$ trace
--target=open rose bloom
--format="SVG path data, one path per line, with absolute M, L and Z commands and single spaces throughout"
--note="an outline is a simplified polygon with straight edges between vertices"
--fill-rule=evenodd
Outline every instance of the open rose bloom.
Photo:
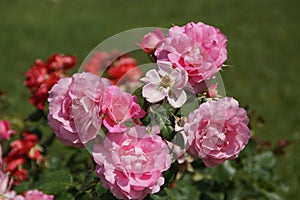
M 96 173 L 105 188 L 109 189 L 116 198 L 123 199 L 142 199 L 148 195 L 158 192 L 166 182 L 163 173 L 169 170 L 173 161 L 183 165 L 187 162 L 186 158 L 192 156 L 194 160 L 201 159 L 206 166 L 213 167 L 226 161 L 236 158 L 246 145 L 250 137 L 250 131 L 248 127 L 249 120 L 246 112 L 235 99 L 228 97 L 221 97 L 218 92 L 219 85 L 216 83 L 208 87 L 205 82 L 212 80 L 222 68 L 227 57 L 226 36 L 218 29 L 200 22 L 196 23 L 191 22 L 183 26 L 172 26 L 166 35 L 159 29 L 146 34 L 139 45 L 146 54 L 150 55 L 155 65 L 154 69 L 139 70 L 137 61 L 128 55 L 119 55 L 112 61 L 110 53 L 100 52 L 95 53 L 83 68 L 88 72 L 77 73 L 70 77 L 61 78 L 52 88 L 49 93 L 49 107 L 48 122 L 51 128 L 61 142 L 66 145 L 75 147 L 92 146 L 91 152 L 96 165 Z M 127 92 L 121 84 L 137 83 L 140 88 L 132 93 Z M 185 115 L 180 113 L 187 103 L 194 103 L 195 107 L 187 110 Z M 98 76 L 99 70 L 103 73 L 103 77 Z
M 159 135 L 159 131 L 148 133 L 145 127 L 141 126 L 136 126 L 123 131 L 125 132 L 117 133 L 109 132 L 103 143 L 96 145 L 95 144 L 93 156 L 97 166 L 96 172 L 99 176 L 105 188 L 109 188 L 112 193 L 118 198 L 123 199 L 142 199 L 148 194 L 156 193 L 164 183 L 164 178 L 161 173 L 165 171 L 171 166 L 171 156 L 167 145 Z
M 212 167 L 222 163 L 227 160 L 236 158 L 241 150 L 245 147 L 250 137 L 250 131 L 247 125 L 249 121 L 245 110 L 239 107 L 238 102 L 232 98 L 225 97 L 215 101 L 212 100 L 202 104 L 198 109 L 189 114 L 184 128 L 188 139 L 188 151 L 194 158 L 201 158 L 206 165 Z
M 221 68 L 223 64 L 227 57 L 226 43 L 227 41 L 226 37 L 217 28 L 204 24 L 200 22 L 196 24 L 192 22 L 182 27 L 176 26 L 169 29 L 168 36 L 161 42 L 160 46 L 156 49 L 155 54 L 158 60 L 168 61 L 172 63 L 174 67 L 178 68 L 182 68 L 186 70 L 190 78 L 189 80 L 190 82 L 199 83 L 203 81 L 208 80 L 214 76 Z

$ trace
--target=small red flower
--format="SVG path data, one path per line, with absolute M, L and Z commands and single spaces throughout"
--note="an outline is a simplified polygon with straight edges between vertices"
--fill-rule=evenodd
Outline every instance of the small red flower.
M 112 80 L 113 84 L 115 84 L 119 82 L 119 81 L 123 82 L 127 81 L 132 82 L 138 81 L 142 75 L 141 71 L 140 70 L 137 66 L 136 61 L 134 58 L 127 56 L 123 56 L 118 59 L 118 60 L 114 62 L 110 68 L 108 69 L 109 79 Z
M 97 75 L 98 74 L 106 69 L 107 66 L 106 65 L 108 62 L 110 55 L 108 53 L 104 52 L 95 52 L 84 66 L 84 71 L 89 72 L 90 72 Z
M 39 161 L 43 159 L 40 146 L 38 144 L 38 139 L 37 135 L 28 132 L 24 132 L 23 135 L 23 139 L 19 139 L 15 141 L 10 144 L 11 149 L 7 156 L 3 159 L 5 172 L 10 172 L 12 175 L 14 179 L 14 184 L 16 185 L 23 181 L 27 179 L 27 170 L 22 168 L 22 166 L 26 161 L 28 159 Z
M 70 69 L 73 68 L 76 62 L 76 60 L 74 56 L 66 55 L 61 55 L 56 53 L 54 54 L 48 58 L 46 65 L 49 71 L 50 70 L 55 71 L 59 70 L 63 70 L 65 71 Z
M 16 158 L 9 161 L 6 166 L 5 171 L 13 172 L 17 171 L 19 166 L 23 165 L 26 161 L 24 157 L 19 157 L 21 158 Z M 4 162 L 8 160 L 4 159 Z
M 27 180 L 28 176 L 28 171 L 26 169 L 22 168 L 18 168 L 14 173 L 13 176 L 14 180 L 13 184 L 15 185 L 19 185 L 22 182 L 26 180 Z
M 74 67 L 76 61 L 75 57 L 70 55 L 52 54 L 45 63 L 41 59 L 37 59 L 31 69 L 25 72 L 26 79 L 23 84 L 28 87 L 32 95 L 29 100 L 32 105 L 36 106 L 39 110 L 43 110 L 48 97 L 48 92 L 57 81 L 62 77 L 66 76 L 68 70 Z
M 35 61 L 35 65 L 31 67 L 31 69 L 26 72 L 25 73 L 26 79 L 24 82 L 25 86 L 27 86 L 31 92 L 35 92 L 40 85 L 45 81 L 48 74 L 47 69 L 45 66 L 45 65 L 42 60 L 39 59 Z

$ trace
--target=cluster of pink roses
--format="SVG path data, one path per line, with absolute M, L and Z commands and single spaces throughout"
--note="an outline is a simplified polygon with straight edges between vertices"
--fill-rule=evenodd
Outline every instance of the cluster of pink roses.
M 217 28 L 201 23 L 189 23 L 183 27 L 175 26 L 171 28 L 166 36 L 158 29 L 144 37 L 140 45 L 144 51 L 153 57 L 159 69 L 149 69 L 141 80 L 144 84 L 140 97 L 143 97 L 145 102 L 142 108 L 138 103 L 138 97 L 122 91 L 109 80 L 88 72 L 74 74 L 71 78 L 62 78 L 54 85 L 49 94 L 49 107 L 48 122 L 53 131 L 63 144 L 76 147 L 82 147 L 91 141 L 93 145 L 92 153 L 96 165 L 96 172 L 104 187 L 108 188 L 119 199 L 141 199 L 150 194 L 158 192 L 165 181 L 162 173 L 170 168 L 172 161 L 172 149 L 177 149 L 175 153 L 180 159 L 184 158 L 185 152 L 178 151 L 178 146 L 172 144 L 163 137 L 159 126 L 149 125 L 143 121 L 149 114 L 150 105 L 155 104 L 160 105 L 169 103 L 176 110 L 181 108 L 189 99 L 191 91 L 196 100 L 203 95 L 210 98 L 186 117 L 178 115 L 176 111 L 171 116 L 181 120 L 180 127 L 174 127 L 174 134 L 182 133 L 187 141 L 185 148 L 189 154 L 196 159 L 201 158 L 205 165 L 212 167 L 230 159 L 234 159 L 245 146 L 250 138 L 247 113 L 244 109 L 240 108 L 237 101 L 229 97 L 217 98 L 217 84 L 209 88 L 203 87 L 203 83 L 213 78 L 222 67 L 227 57 L 226 43 L 227 39 Z M 109 69 L 109 75 L 113 74 L 117 80 L 121 80 L 118 73 L 123 73 L 115 66 Z M 124 69 L 132 67 L 134 65 L 124 65 Z M 92 63 L 98 63 L 94 59 Z
M 60 140 L 66 145 L 78 147 L 82 146 L 91 140 L 95 138 L 103 125 L 111 132 L 123 132 L 126 128 L 125 123 L 136 119 L 142 118 L 145 114 L 137 102 L 137 97 L 133 96 L 129 93 L 123 92 L 116 86 L 112 85 L 108 79 L 98 77 L 98 76 L 88 72 L 74 74 L 71 78 L 61 78 L 58 82 L 52 89 L 49 94 L 49 110 L 48 121 L 50 126 Z

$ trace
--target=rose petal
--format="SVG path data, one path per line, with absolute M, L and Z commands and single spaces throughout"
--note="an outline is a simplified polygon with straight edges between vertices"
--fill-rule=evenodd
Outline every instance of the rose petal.
M 149 83 L 143 87 L 142 93 L 143 97 L 147 99 L 148 102 L 153 103 L 161 101 L 165 97 L 167 96 L 167 90 L 164 88 L 157 85 L 153 83 Z
M 187 98 L 185 91 L 181 90 L 179 90 L 172 88 L 171 92 L 168 97 L 168 100 L 171 105 L 175 108 L 179 108 L 180 107 L 186 102 Z

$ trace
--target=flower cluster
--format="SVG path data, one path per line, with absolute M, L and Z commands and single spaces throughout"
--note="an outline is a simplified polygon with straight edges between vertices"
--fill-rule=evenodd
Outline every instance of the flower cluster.
M 82 147 L 88 144 L 93 146 L 92 153 L 96 166 L 96 172 L 105 188 L 109 189 L 118 199 L 141 199 L 160 190 L 161 186 L 165 184 L 164 172 L 170 169 L 172 162 L 183 163 L 188 153 L 195 159 L 201 159 L 206 166 L 213 167 L 227 160 L 236 158 L 247 143 L 250 137 L 247 114 L 245 110 L 239 107 L 239 103 L 231 97 L 219 97 L 217 84 L 208 87 L 205 82 L 211 80 L 222 67 L 227 57 L 226 43 L 227 39 L 217 28 L 201 23 L 195 23 L 191 22 L 182 27 L 176 26 L 170 28 L 166 36 L 159 28 L 151 33 L 146 34 L 139 45 L 143 50 L 153 58 L 157 68 L 148 70 L 143 77 L 134 59 L 128 56 L 118 56 L 114 61 L 108 53 L 98 52 L 92 56 L 84 68 L 87 72 L 74 74 L 71 78 L 62 78 L 54 85 L 49 94 L 49 107 L 48 122 L 53 131 L 63 144 L 76 147 Z M 122 90 L 122 84 L 140 81 L 144 83 L 141 87 L 141 92 L 136 96 Z M 185 115 L 179 112 L 185 104 L 195 102 L 198 106 Z M 171 140 L 180 134 L 184 139 L 184 147 L 180 147 Z M 100 71 L 103 77 L 96 76 Z
M 55 196 L 46 194 L 36 189 L 32 190 L 27 190 L 29 191 L 24 192 L 24 194 L 17 195 L 15 191 L 11 189 L 14 182 L 14 181 L 15 180 L 11 179 L 10 172 L 4 172 L 5 158 L 3 161 L 2 158 L 2 147 L 0 143 L 0 199 L 7 200 L 53 200 Z
M 113 86 L 114 85 L 124 85 L 129 84 L 127 83 L 133 84 L 138 82 L 142 75 L 142 73 L 138 67 L 137 68 L 137 63 L 135 59 L 132 57 L 128 55 L 121 55 L 116 51 L 111 52 L 113 53 L 99 52 L 95 52 L 84 66 L 83 68 L 85 72 L 90 72 L 97 75 L 97 74 L 101 74 L 105 71 L 107 71 L 108 76 L 107 78 L 112 81 Z
M 70 78 L 62 78 L 52 89 L 49 94 L 49 108 L 48 121 L 50 126 L 59 139 L 66 145 L 78 147 L 82 146 L 91 140 L 95 138 L 103 125 L 110 131 L 117 132 L 123 131 L 125 127 L 124 123 L 136 119 L 142 118 L 145 114 L 145 113 L 138 104 L 136 97 L 128 93 L 121 91 L 117 86 L 111 85 L 111 82 L 107 79 L 99 77 L 89 72 L 75 74 Z
M 3 160 L 3 164 L 5 172 L 8 172 L 13 176 L 14 180 L 14 184 L 17 185 L 21 182 L 27 179 L 28 173 L 26 169 L 22 167 L 23 163 L 24 165 L 27 159 L 29 159 L 34 160 L 38 162 L 42 160 L 43 158 L 42 154 L 41 153 L 41 148 L 38 144 L 38 140 L 37 135 L 28 132 L 24 132 L 23 135 L 24 139 L 19 139 L 14 141 L 10 143 L 10 147 L 11 149 L 4 159 Z
M 74 67 L 76 61 L 74 56 L 67 55 L 54 54 L 50 56 L 46 62 L 40 59 L 36 60 L 34 65 L 25 73 L 26 79 L 24 82 L 25 86 L 29 89 L 32 94 L 29 100 L 32 105 L 36 106 L 39 110 L 43 110 L 48 97 L 48 92 L 52 87 L 60 78 L 65 76 L 68 70 Z

